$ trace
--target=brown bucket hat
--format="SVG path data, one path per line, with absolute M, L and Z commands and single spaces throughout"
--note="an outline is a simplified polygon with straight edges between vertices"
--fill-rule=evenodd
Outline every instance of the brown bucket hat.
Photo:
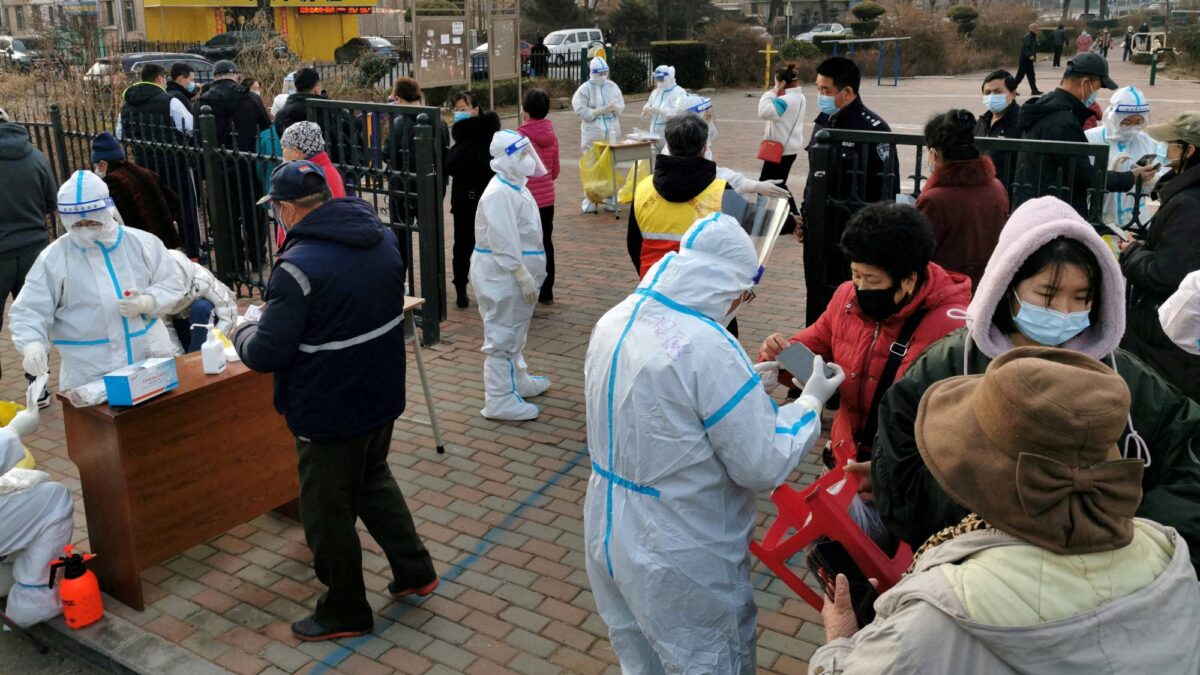
M 1131 395 L 1123 379 L 1097 360 L 1076 351 L 1042 347 L 1026 347 L 1011 349 L 991 363 L 984 375 L 954 377 L 934 384 L 920 401 L 914 432 L 921 456 L 940 485 L 956 501 L 998 529 L 1058 554 L 1078 554 L 1113 550 L 1127 545 L 1133 537 L 1133 516 L 1141 500 L 1142 461 L 1122 458 L 1117 446 L 1129 413 Z

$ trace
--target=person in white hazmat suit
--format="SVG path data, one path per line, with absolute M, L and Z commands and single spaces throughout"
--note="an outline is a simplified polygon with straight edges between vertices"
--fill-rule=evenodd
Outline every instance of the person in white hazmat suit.
M 1137 87 L 1127 86 L 1119 89 L 1111 96 L 1109 105 L 1103 113 L 1103 123 L 1084 132 L 1090 144 L 1109 144 L 1109 170 L 1116 172 L 1130 171 L 1140 159 L 1148 155 L 1155 155 L 1148 165 L 1161 165 L 1156 180 L 1169 171 L 1165 145 L 1154 140 L 1144 131 L 1150 120 L 1149 100 Z M 1128 226 L 1132 220 L 1135 201 L 1132 189 L 1129 193 L 1109 192 L 1104 196 L 1103 222 L 1121 227 Z M 1151 220 L 1148 208 L 1153 182 L 1145 182 L 1142 187 L 1143 196 L 1139 208 L 1140 221 L 1144 224 Z
M 60 388 L 66 390 L 99 380 L 107 373 L 150 357 L 171 357 L 174 351 L 160 315 L 184 296 L 183 280 L 162 242 L 153 234 L 121 225 L 106 184 L 95 173 L 80 170 L 74 173 L 60 189 L 57 209 L 67 234 L 51 243 L 36 259 L 9 313 L 14 346 L 23 354 L 25 371 L 35 376 L 48 372 L 48 349 L 53 343 L 61 356 Z
M 1168 338 L 1181 349 L 1193 355 L 1200 355 L 1200 271 L 1194 271 L 1185 276 L 1178 289 L 1159 307 L 1158 314 L 1163 329 Z
M 491 166 L 495 174 L 482 194 L 476 214 L 475 237 L 476 243 L 471 259 L 470 274 L 483 324 L 484 381 L 485 403 L 481 413 L 485 418 L 514 421 L 535 419 L 540 413 L 540 408 L 524 399 L 544 393 L 551 385 L 547 378 L 530 376 L 522 353 L 541 285 L 546 277 L 546 260 L 538 207 L 526 184 L 529 177 L 545 175 L 547 171 L 529 139 L 511 130 L 495 132 L 490 145 Z
M 163 312 L 166 327 L 176 355 L 198 351 L 206 336 L 204 331 L 193 327 L 211 322 L 227 336 L 231 335 L 238 318 L 238 309 L 235 295 L 230 288 L 221 282 L 206 268 L 191 260 L 181 251 L 169 249 L 168 253 L 181 276 L 185 292 L 180 301 Z M 182 341 L 187 338 L 187 345 Z
M 687 91 L 675 82 L 675 67 L 666 65 L 660 65 L 654 70 L 653 75 L 655 86 L 643 108 L 641 116 L 650 120 L 650 133 L 660 140 L 663 138 L 663 130 L 667 121 L 672 115 L 680 100 L 687 95 Z M 655 148 L 661 152 L 663 143 L 656 143 Z
M 621 135 L 619 117 L 624 112 L 625 104 L 620 88 L 609 79 L 609 67 L 604 59 L 598 56 L 591 59 L 589 80 L 580 85 L 572 99 L 572 106 L 575 113 L 581 120 L 581 150 L 585 155 L 595 142 L 617 143 Z M 582 212 L 587 213 L 595 211 L 595 206 L 585 197 L 582 204 Z
M 777 408 L 743 348 L 724 328 L 739 307 L 750 299 L 761 270 L 751 240 L 732 217 L 719 213 L 697 220 L 685 233 L 679 253 L 669 253 L 652 266 L 635 292 L 604 315 L 593 329 L 585 362 L 586 418 L 592 469 L 584 506 L 585 561 L 592 590 L 624 674 L 684 673 L 754 674 L 756 609 L 752 594 L 748 546 L 755 521 L 758 494 L 782 484 L 819 436 L 821 409 L 845 376 L 836 365 L 827 379 L 819 362 L 799 401 Z
M 26 627 L 51 619 L 62 612 L 62 604 L 58 589 L 48 587 L 50 565 L 62 554 L 63 547 L 71 542 L 73 530 L 73 501 L 70 491 L 61 483 L 50 481 L 47 473 L 38 470 L 14 468 L 25 456 L 20 438 L 36 431 L 39 418 L 36 406 L 36 396 L 26 397 L 31 405 L 17 414 L 7 426 L 0 429 L 0 596 L 7 595 L 6 614 L 17 626 Z

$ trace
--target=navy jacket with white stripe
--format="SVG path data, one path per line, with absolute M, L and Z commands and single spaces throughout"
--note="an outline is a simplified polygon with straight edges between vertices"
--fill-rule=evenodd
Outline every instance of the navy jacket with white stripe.
M 264 312 L 259 322 L 243 325 L 233 338 L 240 358 L 254 371 L 275 373 L 275 406 L 296 436 L 316 442 L 332 442 L 361 436 L 395 420 L 405 409 L 405 348 L 403 330 L 405 268 L 395 234 L 382 224 L 369 204 L 358 198 L 331 199 L 291 228 L 269 279 Z

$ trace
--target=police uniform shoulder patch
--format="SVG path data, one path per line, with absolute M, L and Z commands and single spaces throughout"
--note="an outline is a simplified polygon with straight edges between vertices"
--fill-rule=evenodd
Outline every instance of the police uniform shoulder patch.
M 879 157 L 882 161 L 887 162 L 890 157 L 891 145 L 888 143 L 881 143 L 876 146 L 876 151 Z

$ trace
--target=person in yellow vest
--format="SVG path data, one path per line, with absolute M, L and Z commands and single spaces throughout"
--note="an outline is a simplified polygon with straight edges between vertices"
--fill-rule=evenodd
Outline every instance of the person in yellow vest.
M 683 235 L 695 221 L 721 210 L 723 192 L 726 188 L 726 181 L 717 177 L 717 165 L 704 157 L 709 142 L 707 123 L 698 116 L 690 114 L 670 119 L 663 130 L 668 150 L 657 158 L 653 174 L 641 180 L 635 187 L 631 208 L 627 242 L 631 258 L 640 278 L 655 263 L 668 253 L 679 250 Z

